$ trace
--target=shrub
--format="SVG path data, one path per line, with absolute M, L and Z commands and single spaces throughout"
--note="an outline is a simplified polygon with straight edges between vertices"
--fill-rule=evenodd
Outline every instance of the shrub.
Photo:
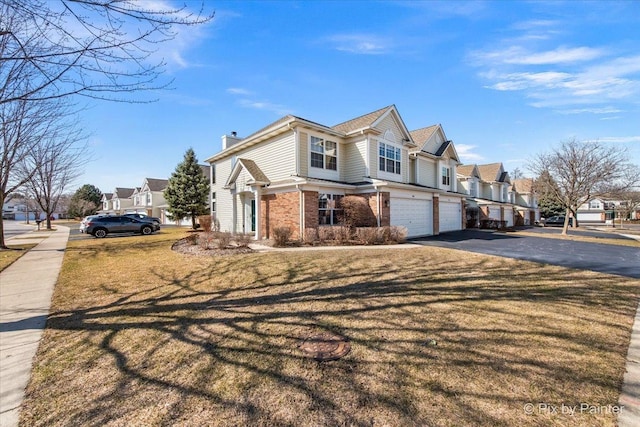
M 275 246 L 280 247 L 286 246 L 287 242 L 288 243 L 292 233 L 291 229 L 288 227 L 282 226 L 280 227 L 275 227 L 273 230 L 273 237 L 275 242 Z
M 341 244 L 349 243 L 351 235 L 351 230 L 349 227 L 345 226 L 334 226 L 336 227 L 331 227 L 333 228 L 334 240 Z
M 211 232 L 212 230 L 212 217 L 209 215 L 202 215 L 198 216 L 198 224 L 199 222 L 201 228 L 206 232 Z
M 399 243 L 405 242 L 407 237 L 408 231 L 405 226 L 391 226 L 390 229 L 390 239 L 392 242 Z
M 232 234 L 228 232 L 218 232 L 214 233 L 214 234 L 217 241 L 217 248 L 219 249 L 223 249 L 227 248 L 230 244 L 232 239 Z
M 368 202 L 364 197 L 353 195 L 343 197 L 340 201 L 340 207 L 342 210 L 341 218 L 342 222 L 345 226 L 353 228 L 356 227 L 369 227 L 375 225 L 376 219 Z
M 187 239 L 187 242 L 191 245 L 197 245 L 198 243 L 198 235 L 196 234 L 189 234 L 186 239 Z
M 241 233 L 237 233 L 239 234 L 234 235 L 234 240 L 238 247 L 248 247 L 252 240 L 253 240 L 251 235 Z
M 305 230 L 303 239 L 305 243 L 310 244 L 314 244 L 318 239 L 318 229 L 316 228 L 306 228 Z
M 380 243 L 378 229 L 377 227 L 360 227 L 356 229 L 356 237 L 361 244 L 370 245 L 376 244 Z
M 212 247 L 214 241 L 215 241 L 216 237 L 215 233 L 205 231 L 205 232 L 201 233 L 197 235 L 198 239 L 198 243 L 201 248 L 206 250 Z
M 378 241 L 385 244 L 390 242 L 391 240 L 391 236 L 390 227 L 388 226 L 384 226 L 379 228 L 378 229 Z
M 334 235 L 333 228 L 329 226 L 318 227 L 318 240 L 322 243 L 329 240 L 333 240 L 334 239 Z

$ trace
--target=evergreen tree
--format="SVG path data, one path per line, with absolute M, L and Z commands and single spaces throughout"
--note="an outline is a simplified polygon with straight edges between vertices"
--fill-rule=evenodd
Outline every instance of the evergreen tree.
M 208 210 L 208 198 L 210 190 L 209 179 L 204 174 L 200 166 L 192 148 L 189 148 L 184 156 L 184 160 L 177 166 L 175 171 L 169 179 L 167 187 L 163 193 L 168 205 L 168 216 L 173 220 L 178 221 L 186 217 L 190 216 L 192 221 L 192 227 L 196 229 L 196 219 L 198 215 L 206 214 Z
M 72 217 L 82 217 L 95 214 L 99 208 L 101 203 L 102 193 L 96 186 L 89 184 L 85 184 L 77 190 L 71 198 L 68 210 L 68 215 Z

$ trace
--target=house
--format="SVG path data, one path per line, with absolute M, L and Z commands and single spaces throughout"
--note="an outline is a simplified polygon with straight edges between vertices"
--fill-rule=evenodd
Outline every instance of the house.
M 508 227 L 516 225 L 531 225 L 539 220 L 539 212 L 532 179 L 524 179 L 516 180 L 512 183 L 508 173 L 504 169 L 502 163 L 483 164 L 485 165 L 461 165 L 457 168 L 459 184 L 467 195 L 467 227 L 482 227 L 489 223 L 493 223 Z
M 150 216 L 160 218 L 162 223 L 165 223 L 166 216 L 163 208 L 166 204 L 163 193 L 168 183 L 168 179 L 145 178 L 141 187 L 136 188 L 131 197 L 133 201 L 131 206 L 127 209 L 126 213 L 141 213 Z
M 578 224 L 583 223 L 605 223 L 606 219 L 611 219 L 611 216 L 607 217 L 607 211 L 611 211 L 611 208 L 605 200 L 601 198 L 595 198 L 579 206 L 577 213 Z
M 440 124 L 409 132 L 395 105 L 391 105 L 333 126 L 328 126 L 289 114 L 244 138 L 240 138 L 234 133 L 222 136 L 222 150 L 206 160 L 211 166 L 211 210 L 222 231 L 253 233 L 256 239 L 270 238 L 275 227 L 290 227 L 293 238 L 302 238 L 306 229 L 340 224 L 340 199 L 346 195 L 357 195 L 366 200 L 378 226 L 394 225 L 407 227 L 409 237 L 437 234 L 442 231 L 463 229 L 465 195 L 457 191 L 456 169 L 459 161 L 453 142 L 447 139 Z
M 97 212 L 102 213 L 106 213 L 111 212 L 113 211 L 113 207 L 112 203 L 113 193 L 103 193 L 101 199 L 102 208 Z
M 515 196 L 515 202 L 516 216 L 515 225 L 534 225 L 540 221 L 540 216 L 537 195 L 535 191 L 535 180 L 531 177 L 512 180 L 513 192 Z
M 103 194 L 103 209 L 97 212 L 104 214 L 113 214 L 117 215 L 124 214 L 133 204 L 133 200 L 131 197 L 137 189 L 135 188 L 125 188 L 117 187 L 112 194 L 110 201 L 110 203 L 106 206 L 110 209 L 106 210 L 104 208 L 105 204 L 104 202 L 105 198 Z

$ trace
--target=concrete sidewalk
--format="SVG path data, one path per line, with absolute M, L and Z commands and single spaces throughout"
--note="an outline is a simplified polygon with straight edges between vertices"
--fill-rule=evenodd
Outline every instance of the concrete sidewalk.
M 57 281 L 69 235 L 69 227 L 56 226 L 57 231 L 37 231 L 8 239 L 7 243 L 18 243 L 22 239 L 26 243 L 41 242 L 6 269 L 0 273 L 0 427 L 17 426 L 20 406 L 24 397 L 24 392 L 30 378 L 33 358 L 36 352 L 45 326 L 54 287 Z

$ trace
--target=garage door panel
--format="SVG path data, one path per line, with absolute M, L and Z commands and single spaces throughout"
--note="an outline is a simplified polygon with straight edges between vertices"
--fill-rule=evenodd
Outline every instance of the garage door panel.
M 420 200 L 404 198 L 391 198 L 390 215 L 391 213 L 391 224 L 397 226 L 403 226 L 407 228 L 408 233 L 408 237 L 420 236 L 433 234 L 432 223 L 432 202 L 428 200 Z
M 462 222 L 461 218 L 462 212 L 461 204 L 453 202 L 441 202 L 439 206 L 439 220 L 440 218 L 439 231 L 441 232 L 461 230 L 462 228 Z

